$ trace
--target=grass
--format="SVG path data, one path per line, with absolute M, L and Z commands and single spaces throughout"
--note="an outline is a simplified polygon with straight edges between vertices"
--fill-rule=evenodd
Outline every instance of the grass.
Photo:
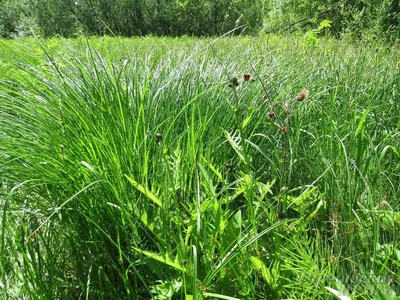
M 400 294 L 400 256 L 398 239 L 400 183 L 399 137 L 400 81 L 399 56 L 396 46 L 374 45 L 326 39 L 310 45 L 303 38 L 266 36 L 261 38 L 240 37 L 211 40 L 154 38 L 134 39 L 108 38 L 39 41 L 27 39 L 0 42 L 0 167 L 1 183 L 0 296 L 6 299 L 281 299 L 333 299 L 324 286 L 340 291 L 354 299 L 393 299 Z M 308 99 L 299 102 L 295 98 L 304 87 L 310 92 Z M 250 73 L 256 80 L 252 82 L 241 79 L 243 73 Z M 238 78 L 238 87 L 232 86 L 234 76 Z

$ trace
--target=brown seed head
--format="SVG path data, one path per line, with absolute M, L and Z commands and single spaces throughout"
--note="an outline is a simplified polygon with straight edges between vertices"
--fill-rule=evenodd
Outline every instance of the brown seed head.
M 273 111 L 269 111 L 268 113 L 268 117 L 270 118 L 274 118 L 276 115 L 277 114 Z
M 251 82 L 255 81 L 255 78 L 248 73 L 244 73 L 242 79 L 244 82 L 250 81 Z
M 304 87 L 296 97 L 297 102 L 298 101 L 302 101 L 308 98 L 309 94 L 309 91 L 306 89 Z
M 382 201 L 378 204 L 376 205 L 375 209 L 379 209 L 384 207 L 386 206 L 390 207 L 390 204 L 385 200 Z
M 243 76 L 243 81 L 249 81 L 251 77 L 252 76 L 248 73 L 244 73 Z

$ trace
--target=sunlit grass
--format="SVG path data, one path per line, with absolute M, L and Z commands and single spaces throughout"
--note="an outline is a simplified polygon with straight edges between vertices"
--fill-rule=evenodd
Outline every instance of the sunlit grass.
M 109 38 L 41 41 L 29 40 L 1 42 L 0 121 L 1 228 L 0 285 L 3 295 L 10 298 L 85 299 L 184 299 L 208 297 L 231 299 L 327 298 L 326 285 L 357 299 L 390 298 L 399 295 L 399 258 L 398 244 L 400 163 L 399 158 L 399 56 L 394 47 L 357 45 L 344 41 L 322 40 L 316 45 L 309 45 L 301 38 L 300 37 L 226 38 L 211 40 L 153 38 L 137 39 Z M 297 96 L 305 87 L 309 92 L 308 98 Z M 248 72 L 256 81 L 241 79 Z M 232 77 L 237 77 L 238 87 L 232 87 Z

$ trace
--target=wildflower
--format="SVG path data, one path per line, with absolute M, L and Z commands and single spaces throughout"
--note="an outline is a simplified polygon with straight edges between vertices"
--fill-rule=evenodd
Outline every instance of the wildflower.
M 228 85 L 229 87 L 234 88 L 240 85 L 239 84 L 239 83 L 236 77 L 232 77 L 229 81 Z
M 268 117 L 270 118 L 274 118 L 276 115 L 276 113 L 272 110 L 268 112 Z
M 244 82 L 251 81 L 249 82 L 254 82 L 255 80 L 255 78 L 248 73 L 244 73 L 242 79 Z
M 308 98 L 309 94 L 309 91 L 306 89 L 304 87 L 296 97 L 297 102 L 298 101 L 302 101 Z

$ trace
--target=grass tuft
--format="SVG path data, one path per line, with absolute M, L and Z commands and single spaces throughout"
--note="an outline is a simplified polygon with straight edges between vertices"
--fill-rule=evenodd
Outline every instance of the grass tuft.
M 400 295 L 400 254 L 398 250 L 400 163 L 399 125 L 400 79 L 397 48 L 393 46 L 377 53 L 374 45 L 360 45 L 327 39 L 312 47 L 297 37 L 226 37 L 214 40 L 151 38 L 138 39 L 104 38 L 41 41 L 32 39 L 3 41 L 0 53 L 0 172 L 1 179 L 0 297 L 13 299 L 28 298 L 59 299 L 283 299 L 327 298 L 330 291 L 354 299 L 393 299 Z

